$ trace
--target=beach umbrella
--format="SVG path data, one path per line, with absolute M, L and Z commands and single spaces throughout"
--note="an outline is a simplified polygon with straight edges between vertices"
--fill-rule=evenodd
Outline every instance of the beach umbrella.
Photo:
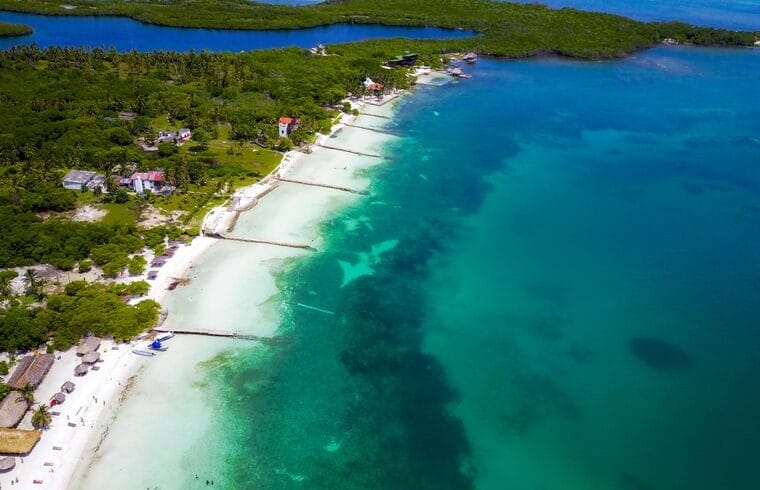
M 92 364 L 96 362 L 100 359 L 100 354 L 97 352 L 92 351 L 94 352 L 89 352 L 82 357 L 83 362 L 88 364 Z
M 75 369 L 75 375 L 80 376 L 86 375 L 89 369 L 89 366 L 85 364 L 79 364 Z
M 15 466 L 15 458 L 13 457 L 7 456 L 9 457 L 4 457 L 0 459 L 0 472 L 6 472 L 12 470 Z

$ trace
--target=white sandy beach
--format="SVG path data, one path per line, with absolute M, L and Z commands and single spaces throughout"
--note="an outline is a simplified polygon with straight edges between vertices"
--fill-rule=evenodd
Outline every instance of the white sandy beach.
M 214 449 L 207 446 L 208 435 L 217 430 L 214 420 L 220 416 L 212 400 L 207 399 L 200 384 L 205 373 L 202 363 L 222 353 L 234 356 L 241 349 L 251 349 L 251 341 L 179 335 L 169 342 L 169 351 L 147 361 L 130 394 L 118 408 L 118 417 L 108 420 L 108 435 L 100 445 L 91 444 L 88 451 L 95 451 L 91 460 L 89 454 L 83 458 L 70 488 L 95 489 L 107 480 L 111 489 L 144 488 L 184 488 L 196 473 L 210 478 Z M 320 224 L 340 208 L 356 201 L 362 196 L 333 189 L 281 182 L 250 210 L 242 213 L 230 235 L 265 240 L 308 243 L 316 252 L 287 247 L 220 240 L 211 247 L 186 275 L 192 281 L 166 296 L 162 303 L 170 313 L 164 326 L 226 330 L 266 337 L 275 336 L 282 307 L 275 275 L 291 260 L 310 253 L 318 253 L 321 245 Z M 276 172 L 281 177 L 348 187 L 359 190 L 367 189 L 370 183 L 363 171 L 374 165 L 392 163 L 385 160 L 316 147 L 311 154 L 292 154 Z M 322 137 L 331 146 L 355 149 L 370 153 L 377 152 L 394 137 L 338 124 L 332 137 Z M 361 116 L 348 120 L 356 125 L 387 123 L 387 119 Z M 390 105 L 370 108 L 367 112 L 392 114 Z M 242 197 L 258 195 L 262 188 L 238 191 Z M 226 231 L 227 219 L 218 219 L 214 225 L 221 231 Z M 150 434 L 159 434 L 170 446 L 155 440 Z M 141 468 L 139 472 L 130 471 L 136 464 Z M 141 447 L 135 456 L 134 445 Z M 217 212 L 232 214 L 223 209 Z
M 76 383 L 76 389 L 56 411 L 60 412 L 31 454 L 11 472 L 0 476 L 1 488 L 8 488 L 18 477 L 20 488 L 75 489 L 101 488 L 107 480 L 109 489 L 149 487 L 183 488 L 179 482 L 193 474 L 194 454 L 205 454 L 203 435 L 214 428 L 210 402 L 204 399 L 197 381 L 202 373 L 199 363 L 226 351 L 232 355 L 240 348 L 250 348 L 253 342 L 219 338 L 179 335 L 169 342 L 170 350 L 152 358 L 137 357 L 126 344 L 115 350 L 112 342 L 103 342 L 100 369 L 80 378 L 72 376 L 78 362 L 73 349 L 61 354 L 36 394 L 38 402 L 47 402 L 67 379 Z M 153 279 L 148 297 L 161 302 L 170 313 L 164 326 L 227 330 L 267 337 L 276 335 L 280 306 L 275 275 L 288 261 L 313 251 L 271 245 L 243 243 L 200 237 L 180 248 Z M 244 209 L 231 236 L 307 244 L 320 250 L 320 223 L 339 208 L 357 200 L 359 195 L 334 189 L 276 181 L 275 177 L 367 190 L 371 181 L 361 173 L 375 164 L 391 164 L 385 160 L 317 147 L 310 155 L 291 151 L 272 175 L 262 183 L 237 191 L 237 209 Z M 350 116 L 334 127 L 331 135 L 321 136 L 318 143 L 377 154 L 394 136 L 344 125 L 348 123 L 368 128 L 382 128 L 390 120 L 369 116 Z M 234 213 L 225 206 L 208 213 L 204 229 L 224 233 Z M 369 113 L 391 115 L 394 103 L 359 108 Z M 168 295 L 167 287 L 175 278 L 190 278 L 191 282 Z M 19 428 L 31 428 L 29 412 Z M 130 471 L 139 465 L 137 475 Z

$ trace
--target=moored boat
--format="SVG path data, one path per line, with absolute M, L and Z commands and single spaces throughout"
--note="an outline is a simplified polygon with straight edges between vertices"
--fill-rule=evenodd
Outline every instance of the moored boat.
M 133 349 L 132 352 L 137 355 L 148 357 L 156 356 L 154 352 L 136 349 Z

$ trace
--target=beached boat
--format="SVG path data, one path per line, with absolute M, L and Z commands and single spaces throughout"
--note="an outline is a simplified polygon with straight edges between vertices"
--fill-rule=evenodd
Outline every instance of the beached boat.
M 149 349 L 156 351 L 164 352 L 164 351 L 168 350 L 168 348 L 162 346 L 161 341 L 157 340 L 155 340 L 149 345 Z
M 148 357 L 156 356 L 154 352 L 136 349 L 133 349 L 132 352 L 137 355 Z
M 175 332 L 165 332 L 156 337 L 156 338 L 159 342 L 163 342 L 172 338 L 175 336 Z

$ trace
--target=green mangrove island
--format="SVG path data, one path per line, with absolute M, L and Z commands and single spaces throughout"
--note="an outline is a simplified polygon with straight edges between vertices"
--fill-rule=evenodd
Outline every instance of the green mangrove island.
M 0 37 L 12 37 L 28 35 L 32 33 L 32 28 L 26 25 L 20 24 L 0 22 Z
M 172 2 L 79 0 L 67 2 L 66 9 L 57 1 L 0 0 L 0 9 L 52 15 L 105 15 L 126 16 L 140 21 L 169 26 L 241 29 L 294 29 L 341 23 L 381 24 L 403 26 L 427 26 L 471 30 L 481 34 L 475 38 L 446 43 L 431 41 L 424 46 L 426 52 L 457 50 L 466 50 L 494 56 L 519 57 L 548 54 L 585 58 L 603 58 L 618 57 L 667 39 L 701 45 L 752 46 L 757 34 L 692 26 L 676 22 L 643 23 L 615 15 L 581 11 L 569 8 L 553 9 L 544 6 L 476 0 L 334 0 L 310 6 L 287 6 L 263 4 L 242 0 L 181 0 Z

